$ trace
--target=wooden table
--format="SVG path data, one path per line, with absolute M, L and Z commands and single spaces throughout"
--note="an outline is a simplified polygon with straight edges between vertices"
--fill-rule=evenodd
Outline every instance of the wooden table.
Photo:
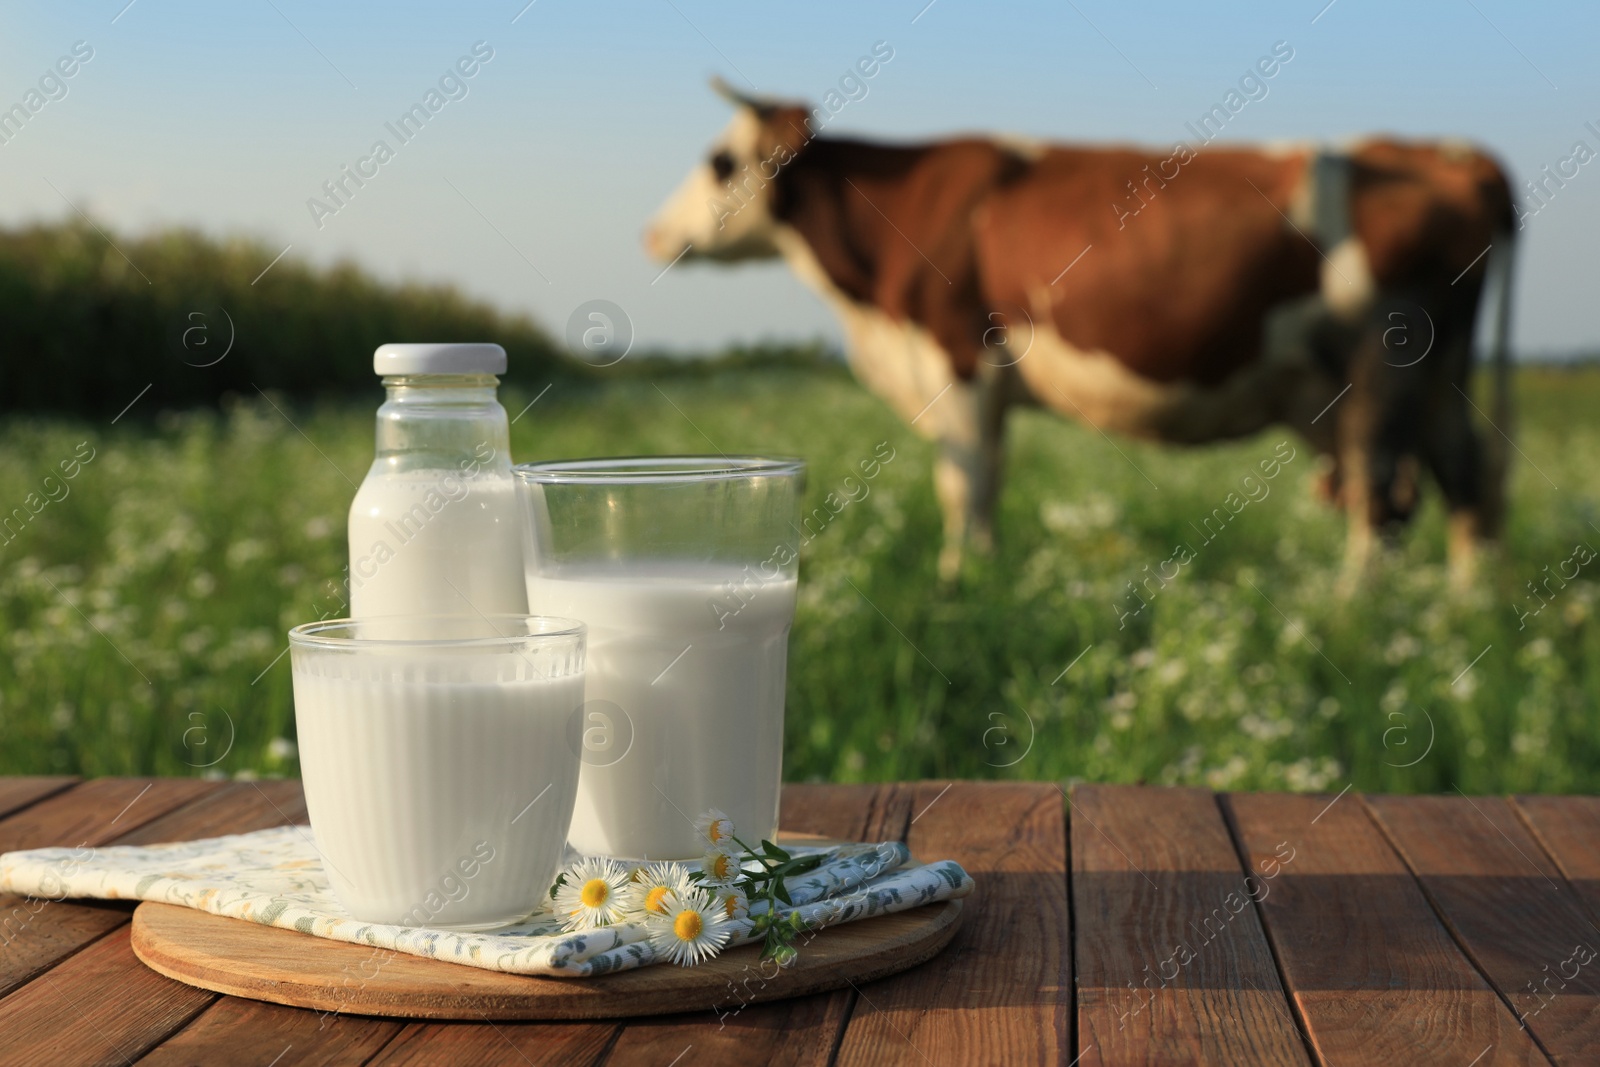
M 853 989 L 716 1014 L 577 1024 L 417 1023 L 316 1013 L 212 994 L 165 979 L 141 965 L 130 951 L 127 903 L 0 901 L 0 1064 L 439 1064 L 661 1064 L 1199 1064 L 1598 1064 L 1600 1052 L 1600 798 L 1219 794 L 1197 789 L 1077 786 L 1068 797 L 1057 784 L 933 783 L 785 788 L 784 828 L 854 839 L 904 838 L 917 855 L 960 860 L 979 883 L 961 932 L 942 956 L 914 971 Z M 124 779 L 0 778 L 0 850 L 55 845 L 149 843 L 265 828 L 306 818 L 299 783 Z

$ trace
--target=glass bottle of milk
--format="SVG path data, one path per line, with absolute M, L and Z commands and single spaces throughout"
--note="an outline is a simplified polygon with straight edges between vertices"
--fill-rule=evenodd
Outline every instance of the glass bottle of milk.
M 528 611 L 522 560 L 521 520 L 511 468 L 507 414 L 496 398 L 497 378 L 506 368 L 506 352 L 498 344 L 384 344 L 375 351 L 374 366 L 388 393 L 376 416 L 376 457 L 352 504 L 349 516 L 350 610 L 353 617 L 431 614 L 469 615 L 524 614 Z

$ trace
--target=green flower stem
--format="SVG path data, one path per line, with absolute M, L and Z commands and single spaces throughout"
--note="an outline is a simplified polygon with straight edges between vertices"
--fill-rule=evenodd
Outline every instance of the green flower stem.
M 735 834 L 730 834 L 731 839 L 743 850 L 746 856 L 759 862 L 762 868 L 761 872 L 745 872 L 744 882 L 750 887 L 745 893 L 754 900 L 758 881 L 765 884 L 760 896 L 765 898 L 768 906 L 767 913 L 755 919 L 755 929 L 764 933 L 762 958 L 776 960 L 782 967 L 792 963 L 799 953 L 790 942 L 805 927 L 792 912 L 789 921 L 780 922 L 776 920 L 779 903 L 788 899 L 787 891 L 782 888 L 783 880 L 788 876 L 816 868 L 824 858 L 820 855 L 794 858 L 785 853 L 782 859 L 754 849 Z

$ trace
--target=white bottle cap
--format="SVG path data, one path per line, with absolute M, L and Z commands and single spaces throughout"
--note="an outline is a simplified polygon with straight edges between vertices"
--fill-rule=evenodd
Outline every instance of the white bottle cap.
M 374 370 L 379 376 L 443 374 L 504 374 L 507 366 L 506 351 L 497 343 L 389 343 L 378 346 L 374 355 Z

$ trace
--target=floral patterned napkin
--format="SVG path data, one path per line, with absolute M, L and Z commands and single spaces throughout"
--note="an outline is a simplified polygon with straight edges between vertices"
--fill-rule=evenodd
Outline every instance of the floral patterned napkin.
M 49 899 L 76 897 L 147 900 L 174 904 L 336 940 L 504 972 L 559 977 L 587 977 L 659 963 L 644 925 L 630 923 L 577 933 L 563 932 L 555 916 L 545 909 L 523 923 L 486 933 L 466 933 L 360 922 L 345 916 L 331 891 L 308 827 L 290 826 L 244 834 L 160 845 L 38 849 L 0 854 L 0 892 Z M 791 848 L 795 855 L 827 854 L 820 866 L 785 883 L 794 910 L 812 928 L 878 916 L 970 894 L 972 878 L 953 860 L 914 865 L 904 844 L 889 843 Z M 758 939 L 748 918 L 734 921 L 731 947 Z

